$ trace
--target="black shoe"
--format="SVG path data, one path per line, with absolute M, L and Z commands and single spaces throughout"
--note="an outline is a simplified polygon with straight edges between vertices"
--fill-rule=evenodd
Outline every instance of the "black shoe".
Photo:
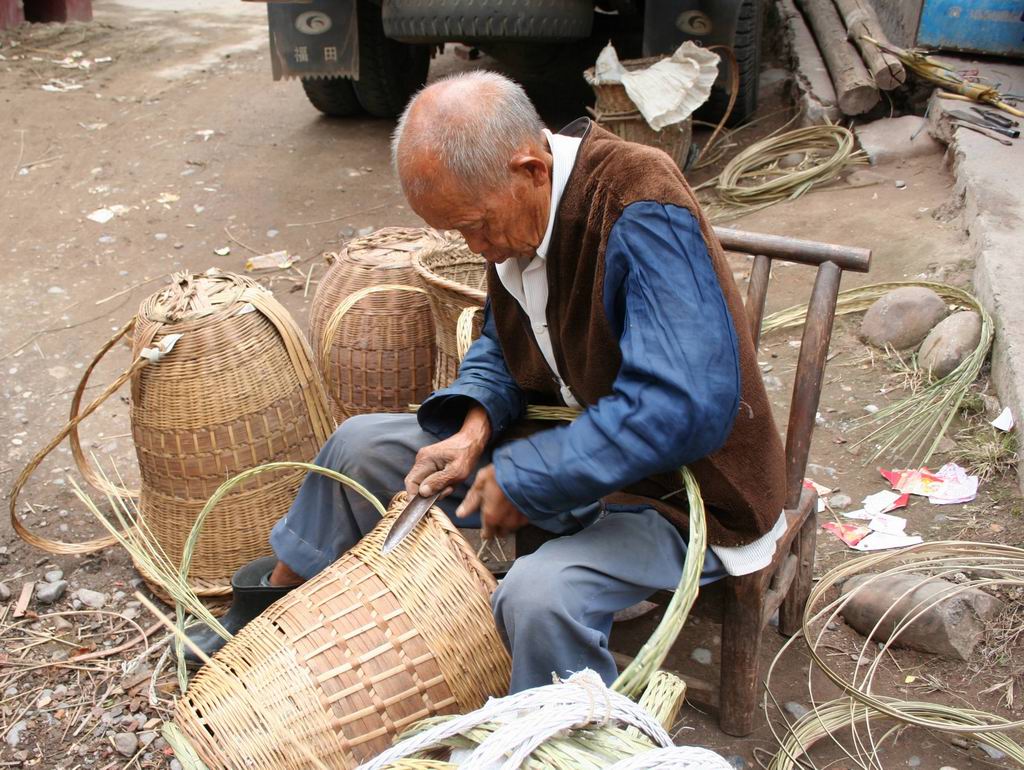
M 276 556 L 269 556 L 249 562 L 237 570 L 231 581 L 233 593 L 232 603 L 227 613 L 219 621 L 231 634 L 235 634 L 277 600 L 292 590 L 296 586 L 271 586 L 268 579 L 277 562 Z M 201 622 L 186 632 L 189 639 L 209 657 L 219 650 L 226 642 L 220 635 Z M 197 669 L 204 665 L 203 660 L 187 645 L 184 651 L 186 665 L 191 669 Z

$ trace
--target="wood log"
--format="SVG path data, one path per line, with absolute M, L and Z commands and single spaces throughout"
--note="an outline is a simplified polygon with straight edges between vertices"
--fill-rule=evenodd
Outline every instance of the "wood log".
M 874 9 L 867 0 L 834 0 L 845 24 L 849 39 L 853 41 L 862 54 L 865 65 L 879 88 L 888 91 L 901 86 L 906 80 L 906 71 L 901 61 L 891 54 L 885 52 L 863 38 L 867 36 L 887 45 L 891 45 L 885 35 Z
M 837 95 L 838 106 L 845 115 L 859 115 L 872 109 L 881 100 L 878 89 L 865 67 L 856 48 L 848 41 L 846 29 L 832 0 L 798 0 L 798 5 L 806 17 L 830 72 Z

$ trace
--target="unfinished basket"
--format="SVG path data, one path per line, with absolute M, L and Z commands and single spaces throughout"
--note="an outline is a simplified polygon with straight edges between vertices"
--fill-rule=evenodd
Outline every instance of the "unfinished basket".
M 184 767 L 196 766 L 196 759 L 212 770 L 250 767 L 303 770 L 313 767 L 353 768 L 389 747 L 396 734 L 424 717 L 469 712 L 481 706 L 488 697 L 507 693 L 511 662 L 497 632 L 488 601 L 496 582 L 445 514 L 435 507 L 394 552 L 381 555 L 382 541 L 406 499 L 398 495 L 382 522 L 349 552 L 319 575 L 285 596 L 239 632 L 196 677 L 177 705 L 173 730 L 165 731 Z
M 319 285 L 311 307 L 309 337 L 326 384 L 336 423 L 356 414 L 405 411 L 410 403 L 419 403 L 431 392 L 435 352 L 434 330 L 429 301 L 411 262 L 417 252 L 443 244 L 444 237 L 428 228 L 385 228 L 350 242 L 339 253 L 326 255 L 331 266 Z
M 250 278 L 211 270 L 201 276 L 183 272 L 172 276 L 171 285 L 143 301 L 136 317 L 102 348 L 85 371 L 72 402 L 71 420 L 25 469 L 12 491 L 11 522 L 25 541 L 54 553 L 84 553 L 114 543 L 112 536 L 84 543 L 60 543 L 30 533 L 16 516 L 16 494 L 47 453 L 68 435 L 78 468 L 90 484 L 105 494 L 138 496 L 140 522 L 172 561 L 179 562 L 192 524 L 208 498 L 225 479 L 245 469 L 275 460 L 310 460 L 333 431 L 325 395 L 316 375 L 308 345 L 285 309 L 264 288 Z M 194 553 L 188 578 L 198 596 L 220 598 L 230 594 L 230 578 L 238 566 L 269 553 L 268 534 L 274 522 L 286 513 L 305 473 L 291 469 L 267 474 L 233 490 L 210 519 Z M 131 381 L 131 422 L 142 484 L 139 493 L 119 488 L 93 466 L 80 446 L 77 425 L 123 384 Z M 79 407 L 91 373 L 108 350 L 131 332 L 134 362 L 84 410 Z
M 692 139 L 692 117 L 657 131 L 648 124 L 628 95 L 622 83 L 594 83 L 594 68 L 588 68 L 583 76 L 591 86 L 596 96 L 596 102 L 592 112 L 599 125 L 623 139 L 657 148 L 669 155 L 680 169 L 684 170 Z M 647 68 L 665 58 L 658 56 L 622 61 L 622 66 L 629 71 Z
M 434 375 L 434 389 L 444 388 L 456 378 L 461 357 L 457 333 L 461 318 L 464 331 L 468 320 L 472 322 L 472 333 L 463 338 L 475 339 L 480 333 L 483 314 L 472 310 L 484 307 L 486 295 L 486 264 L 483 258 L 471 252 L 462 239 L 458 238 L 419 252 L 413 257 L 413 265 L 428 293 L 435 326 L 437 354 Z

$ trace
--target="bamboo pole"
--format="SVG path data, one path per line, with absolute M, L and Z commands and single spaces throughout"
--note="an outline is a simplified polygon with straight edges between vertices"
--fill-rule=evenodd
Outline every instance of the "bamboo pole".
M 832 0 L 797 0 L 798 5 L 806 17 L 816 39 L 818 46 L 827 65 L 834 84 L 840 109 L 845 115 L 857 115 L 870 111 L 880 100 L 879 91 L 874 81 L 867 71 L 856 48 L 847 40 L 847 31 Z
M 847 29 L 849 39 L 853 41 L 860 51 L 867 69 L 880 89 L 888 91 L 901 86 L 906 80 L 906 70 L 899 59 L 867 41 L 865 36 L 889 45 L 874 9 L 868 0 L 834 0 Z

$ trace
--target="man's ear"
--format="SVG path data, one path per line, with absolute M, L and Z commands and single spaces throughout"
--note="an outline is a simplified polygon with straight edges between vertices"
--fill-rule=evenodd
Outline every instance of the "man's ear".
M 540 187 L 550 183 L 550 171 L 547 163 L 541 158 L 528 153 L 518 153 L 512 157 L 509 163 L 510 172 L 514 175 L 524 175 L 530 177 L 534 186 Z

